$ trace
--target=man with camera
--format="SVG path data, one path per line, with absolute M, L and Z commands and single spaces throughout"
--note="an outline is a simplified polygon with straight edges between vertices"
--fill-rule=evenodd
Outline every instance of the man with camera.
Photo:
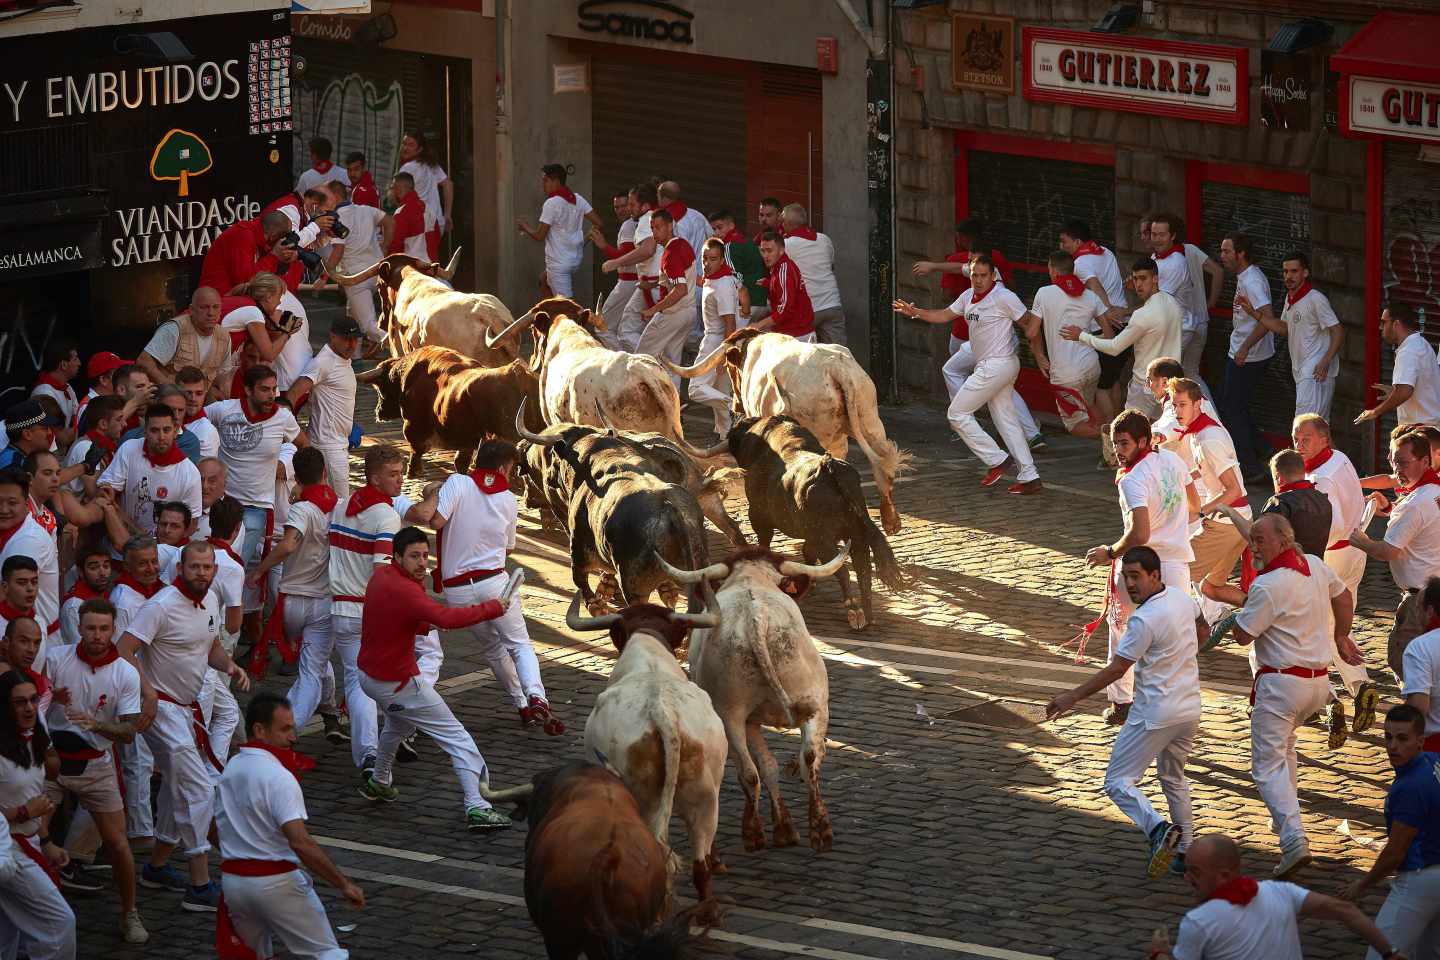
M 276 210 L 267 210 L 255 219 L 236 222 L 221 232 L 205 255 L 202 267 L 199 286 L 211 288 L 224 294 L 247 282 L 261 269 L 260 262 L 261 258 L 275 255 L 279 242 L 291 229 L 289 216 Z
M 396 228 L 395 218 L 376 205 L 361 204 L 357 201 L 340 203 L 336 210 L 339 218 L 325 263 L 327 270 L 338 267 L 344 273 L 352 275 L 360 272 L 381 260 Z M 372 278 L 341 288 L 345 295 L 349 316 L 359 325 L 367 339 L 378 344 L 386 338 L 378 326 L 375 302 L 376 279 Z M 336 181 L 328 185 L 333 193 L 348 197 L 348 189 Z M 324 285 L 326 275 L 322 274 L 317 287 Z

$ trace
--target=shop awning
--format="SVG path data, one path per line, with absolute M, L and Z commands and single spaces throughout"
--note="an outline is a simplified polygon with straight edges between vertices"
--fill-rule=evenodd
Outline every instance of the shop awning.
M 1356 75 L 1411 83 L 1440 84 L 1440 59 L 1435 55 L 1440 43 L 1440 16 L 1391 11 L 1378 14 L 1330 59 L 1331 68 L 1343 75 Z

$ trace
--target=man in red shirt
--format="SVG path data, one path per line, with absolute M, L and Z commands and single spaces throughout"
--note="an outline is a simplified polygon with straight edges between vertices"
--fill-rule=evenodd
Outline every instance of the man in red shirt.
M 799 270 L 786 254 L 783 235 L 777 231 L 768 229 L 761 233 L 760 250 L 762 258 L 769 272 L 769 293 L 770 317 L 753 325 L 778 333 L 784 333 L 806 342 L 815 343 L 813 307 Z
M 414 257 L 423 262 L 429 262 L 429 252 L 426 239 L 425 214 L 425 202 L 415 190 L 413 177 L 408 173 L 396 173 L 391 183 L 390 192 L 397 206 L 393 215 L 395 226 L 386 254 L 403 253 Z
M 464 794 L 467 824 L 472 831 L 507 827 L 512 821 L 482 797 L 479 785 L 488 779 L 486 764 L 471 736 L 430 683 L 421 677 L 415 654 L 415 637 L 427 634 L 434 627 L 451 631 L 501 617 L 517 595 L 521 574 L 516 571 L 501 596 L 473 606 L 449 607 L 428 596 L 422 584 L 428 572 L 429 544 L 427 536 L 415 527 L 404 527 L 393 536 L 391 564 L 377 564 L 366 589 L 361 626 L 361 643 L 357 661 L 362 688 L 387 718 L 379 740 L 379 753 L 373 771 L 366 775 L 359 792 L 368 800 L 391 803 L 400 795 L 392 783 L 392 768 L 399 743 L 419 730 L 425 732 L 449 754 Z
M 353 204 L 380 207 L 379 195 L 372 176 L 366 167 L 366 158 L 364 152 L 354 151 L 346 156 L 346 167 L 351 185 L 351 195 L 350 199 Z
M 203 262 L 199 286 L 212 288 L 224 295 L 236 287 L 249 281 L 262 268 L 259 264 L 260 258 L 274 255 L 280 239 L 291 230 L 289 218 L 279 211 L 270 211 L 255 219 L 235 222 L 217 237 L 206 254 Z

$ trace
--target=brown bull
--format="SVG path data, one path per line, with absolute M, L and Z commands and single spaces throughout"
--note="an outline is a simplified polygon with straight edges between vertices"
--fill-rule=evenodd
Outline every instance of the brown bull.
M 374 386 L 379 394 L 375 415 L 378 420 L 403 419 L 403 435 L 412 450 L 407 476 L 419 477 L 425 453 L 431 448 L 456 450 L 455 472 L 467 472 L 475 450 L 488 434 L 516 442 L 521 438 L 514 430 L 522 405 L 530 412 L 529 419 L 536 421 L 537 378 L 523 361 L 517 360 L 500 367 L 489 368 L 450 349 L 431 346 L 402 357 L 385 359 L 375 368 L 358 375 L 356 381 Z

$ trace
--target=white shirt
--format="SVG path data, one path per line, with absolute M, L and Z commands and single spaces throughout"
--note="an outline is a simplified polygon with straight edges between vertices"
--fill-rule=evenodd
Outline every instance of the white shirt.
M 835 250 L 831 240 L 825 233 L 817 233 L 815 241 L 788 234 L 784 241 L 785 253 L 798 265 L 815 312 L 842 307 L 838 284 L 834 271 Z
M 328 537 L 331 517 L 307 500 L 291 504 L 284 526 L 295 529 L 300 538 L 297 549 L 285 559 L 279 590 L 284 594 L 316 598 L 322 598 L 331 596 L 329 573 L 330 548 Z
M 1310 571 L 1308 576 L 1284 567 L 1265 571 L 1254 580 L 1236 622 L 1239 628 L 1255 638 L 1255 656 L 1260 665 L 1283 669 L 1288 667 L 1327 668 L 1333 658 L 1334 616 L 1329 600 L 1347 591 L 1345 584 L 1318 556 L 1303 555 Z
M 45 764 L 42 760 L 22 768 L 7 756 L 0 756 L 0 807 L 17 807 L 45 794 Z M 22 835 L 34 839 L 43 821 L 39 815 L 26 821 L 9 823 L 7 833 Z M 16 851 L 17 858 L 26 856 Z M 7 898 L 15 895 L 7 890 Z
M 313 388 L 308 398 L 309 418 L 306 430 L 312 443 L 318 447 L 346 449 L 353 424 L 357 389 L 357 381 L 351 360 L 340 358 L 327 343 L 311 360 L 300 376 L 312 382 Z
M 436 514 L 447 518 L 443 534 L 445 541 L 440 574 L 445 580 L 470 571 L 503 569 L 507 551 L 515 546 L 519 503 L 508 489 L 486 494 L 470 474 L 454 474 L 447 479 L 438 493 Z
M 332 163 L 328 169 L 322 173 L 313 166 L 307 169 L 298 177 L 294 191 L 302 196 L 310 189 L 320 189 L 330 182 L 339 181 L 348 187 L 352 185 L 345 167 Z
M 201 479 L 197 466 L 186 457 L 173 464 L 158 466 L 145 457 L 145 440 L 137 438 L 121 443 L 110 464 L 99 478 L 98 485 L 122 491 L 121 507 L 136 527 L 148 535 L 154 536 L 156 524 L 154 513 L 155 504 L 168 501 L 182 501 L 190 507 L 193 517 L 201 511 Z
M 1393 507 L 1383 541 L 1401 550 L 1400 556 L 1389 564 L 1394 582 L 1403 589 L 1423 589 L 1430 577 L 1440 574 L 1440 486 L 1426 484 L 1398 500 Z
M 12 556 L 28 556 L 36 562 L 39 575 L 39 589 L 35 603 L 35 610 L 46 632 L 42 637 L 42 646 L 34 668 L 38 671 L 42 668 L 49 625 L 54 625 L 58 634 L 59 610 L 60 601 L 58 551 L 55 538 L 50 534 L 31 516 L 27 515 L 8 537 L 0 541 L 0 563 Z
M 1330 339 L 1327 330 L 1339 326 L 1339 321 L 1327 297 L 1313 288 L 1292 305 L 1287 297 L 1280 318 L 1288 327 L 1288 346 L 1292 367 L 1292 375 L 1295 380 L 1314 379 L 1314 371 L 1329 349 Z M 1326 376 L 1333 381 L 1339 372 L 1338 351 L 1327 368 Z
M 1202 616 L 1198 605 L 1188 592 L 1167 586 L 1134 609 L 1115 648 L 1114 654 L 1134 662 L 1134 700 L 1130 715 L 1144 723 L 1147 729 L 1157 729 L 1198 720 L 1201 712 L 1201 697 L 1198 673 L 1196 620 Z
M 685 215 L 675 222 L 675 232 L 689 242 L 694 252 L 697 263 L 697 270 L 704 270 L 700 262 L 705 242 L 713 235 L 708 219 L 700 211 L 693 208 L 687 208 Z
M 228 761 L 217 786 L 218 798 L 216 822 L 222 860 L 247 860 L 300 862 L 282 832 L 283 824 L 307 819 L 303 793 L 298 780 L 275 756 L 263 749 L 242 746 Z
M 72 386 L 67 383 L 62 391 L 57 390 L 49 384 L 39 384 L 33 388 L 30 396 L 34 398 L 43 396 L 53 399 L 59 407 L 63 421 L 67 425 L 74 422 L 78 411 L 79 401 Z
M 1190 299 L 1186 305 L 1193 315 L 1198 318 L 1196 329 L 1208 327 L 1209 317 L 1209 310 L 1205 278 L 1204 265 L 1210 258 L 1204 250 L 1193 244 L 1184 243 L 1187 269 L 1191 283 Z
M 122 717 L 139 715 L 141 708 L 140 673 L 123 657 L 95 669 L 80 659 L 78 646 L 66 646 L 55 649 L 48 662 L 47 674 L 53 687 L 69 689 L 70 706 L 105 723 L 114 723 Z M 50 731 L 66 730 L 85 740 L 92 748 L 103 752 L 103 757 L 90 762 L 109 763 L 114 742 L 92 731 L 82 731 L 67 718 L 65 705 L 53 702 L 44 719 Z
M 1032 310 L 1042 320 L 1046 347 L 1050 363 L 1050 381 L 1057 384 L 1074 385 L 1098 376 L 1100 368 L 1097 354 L 1093 347 L 1083 343 L 1064 339 L 1060 334 L 1062 327 L 1077 326 L 1083 331 L 1093 332 L 1099 329 L 1096 319 L 1106 311 L 1104 304 L 1092 290 L 1083 290 L 1078 298 L 1068 295 L 1059 286 L 1051 284 L 1040 288 L 1035 294 Z
M 665 292 L 682 283 L 685 285 L 685 292 L 682 297 L 663 311 L 668 314 L 694 310 L 696 291 L 695 285 L 698 274 L 699 260 L 695 259 L 687 266 L 683 277 L 673 278 L 665 275 L 662 256 L 660 271 L 660 289 Z M 671 240 L 667 242 L 661 250 L 678 241 L 684 241 L 680 236 L 672 236 Z
M 218 457 L 220 442 L 218 431 L 205 415 L 203 409 L 196 418 L 185 423 L 184 428 L 195 436 L 199 444 L 201 459 Z
M 243 505 L 270 509 L 274 509 L 275 475 L 282 444 L 294 440 L 300 430 L 290 410 L 278 405 L 270 417 L 254 423 L 245 415 L 241 400 L 224 400 L 205 406 L 206 415 L 216 427 L 221 439 L 220 458 L 227 468 L 227 492 Z
M 62 467 L 69 467 L 83 462 L 94 442 L 88 437 L 81 434 L 70 447 L 62 461 Z M 64 485 L 77 495 L 82 494 L 84 489 L 82 479 L 78 477 Z
M 226 552 L 224 548 L 215 546 L 216 572 L 209 591 L 217 597 L 222 613 L 231 608 L 242 606 L 245 574 L 244 564 Z M 159 544 L 158 548 L 161 561 L 161 581 L 165 583 L 172 582 L 178 574 L 182 548 Z M 235 549 L 232 544 L 231 553 Z
M 1084 254 L 1074 257 L 1074 272 L 1077 277 L 1086 282 L 1093 277 L 1097 278 L 1104 289 L 1106 297 L 1112 307 L 1123 307 L 1127 304 L 1124 283 L 1116 258 L 1111 250 L 1102 246 L 1099 254 Z
M 1436 353 L 1418 330 L 1408 336 L 1396 350 L 1391 383 L 1410 385 L 1414 391 L 1410 399 L 1400 405 L 1396 410 L 1399 423 L 1418 424 L 1440 424 L 1440 371 L 1437 367 Z
M 1243 907 L 1221 899 L 1211 899 L 1191 909 L 1181 921 L 1172 956 L 1178 960 L 1303 960 L 1296 918 L 1308 894 L 1304 888 L 1282 881 L 1261 881 L 1255 898 Z
M 116 608 L 114 635 L 117 639 L 127 630 L 130 623 L 148 600 L 126 583 L 116 583 L 110 592 L 109 600 Z
M 997 282 L 986 295 L 977 299 L 973 287 L 966 289 L 949 307 L 949 312 L 965 316 L 969 329 L 971 345 L 976 364 L 991 359 L 1007 359 L 1017 357 L 1018 338 L 1014 324 L 1027 312 L 1022 300 L 1001 283 Z
M 209 652 L 223 625 L 217 594 L 212 590 L 206 593 L 202 605 L 198 607 L 174 585 L 167 585 L 141 607 L 125 629 L 143 644 L 142 663 L 145 676 L 155 688 L 184 705 L 197 700 L 207 671 Z
M 37 623 L 40 631 L 41 643 L 35 659 L 31 668 L 38 673 L 45 670 L 49 649 L 57 644 L 51 641 L 59 639 L 58 621 L 54 620 L 48 620 L 40 611 L 37 604 L 30 615 Z M 2 636 L 10 621 L 6 616 L 0 613 L 0 636 Z
M 331 547 L 329 571 L 330 589 L 333 599 L 332 615 L 360 618 L 363 612 L 362 603 L 340 597 L 364 597 L 375 564 L 390 561 L 394 535 L 401 527 L 401 516 L 395 507 L 382 501 L 370 506 L 353 516 L 346 516 L 348 504 L 360 487 L 338 503 L 330 516 L 329 538 Z
M 1194 465 L 1188 442 L 1182 439 L 1184 428 L 1180 426 L 1167 393 L 1160 399 L 1161 415 L 1151 425 L 1153 443 L 1177 454 L 1185 463 L 1188 470 L 1193 470 Z M 1207 398 L 1201 398 L 1201 411 L 1217 422 L 1221 419 L 1213 403 Z
M 1251 308 L 1258 312 L 1271 303 L 1270 286 L 1259 266 L 1252 264 L 1236 276 L 1236 296 L 1232 311 L 1233 323 L 1228 354 L 1233 359 L 1258 324 L 1238 303 L 1241 293 L 1249 299 Z M 1251 347 L 1245 362 L 1251 363 L 1270 358 L 1275 354 L 1274 334 L 1268 331 Z
M 706 278 L 700 289 L 704 334 L 723 336 L 725 331 L 722 317 L 728 315 L 732 316 L 737 330 L 746 326 L 745 318 L 739 315 L 739 293 L 743 283 L 739 275 L 732 274 L 716 278 Z
M 278 391 L 287 391 L 311 360 L 313 355 L 310 343 L 310 331 L 307 314 L 302 303 L 288 290 L 280 297 L 279 310 L 292 312 L 301 322 L 299 329 L 290 336 L 271 365 L 276 373 Z
M 568 269 L 578 267 L 583 256 L 585 239 L 584 232 L 585 215 L 592 211 L 592 207 L 584 197 L 575 193 L 575 203 L 570 202 L 558 195 L 548 197 L 542 206 L 539 221 L 550 226 L 544 240 L 545 260 L 547 264 Z
M 1440 733 L 1440 629 L 1428 631 L 1413 639 L 1405 649 L 1403 657 L 1404 677 L 1402 695 L 1407 697 L 1416 693 L 1428 695 L 1430 699 L 1425 728 L 1427 735 Z
M 1157 273 L 1161 292 L 1167 293 L 1174 298 L 1180 309 L 1183 331 L 1192 331 L 1207 322 L 1203 314 L 1196 315 L 1193 305 L 1193 288 L 1188 260 L 1182 251 L 1172 251 L 1165 255 L 1155 254 L 1153 258 L 1157 265 Z
M 1154 550 L 1162 561 L 1190 563 L 1195 558 L 1190 543 L 1186 489 L 1189 479 L 1189 472 L 1184 463 L 1177 455 L 1167 450 L 1154 450 L 1119 478 L 1117 485 L 1122 513 L 1128 517 L 1135 509 L 1143 507 L 1149 512 L 1150 536 L 1146 544 Z
M 381 224 L 386 215 L 382 208 L 350 203 L 337 209 L 338 220 L 351 231 L 345 239 L 331 241 L 334 245 L 342 247 L 341 257 L 337 264 L 341 272 L 352 275 L 377 263 L 384 255 L 381 245 Z
M 1220 478 L 1229 470 L 1235 469 L 1239 488 L 1236 500 L 1230 504 L 1241 516 L 1249 518 L 1251 514 L 1243 479 L 1238 468 L 1238 461 L 1233 442 L 1228 430 L 1217 422 L 1185 437 L 1189 445 L 1193 470 L 1192 476 L 1202 505 L 1208 503 L 1223 492 L 1224 485 Z M 1216 518 L 1221 522 L 1230 523 L 1229 519 L 1223 515 Z
M 1079 341 L 1111 356 L 1117 356 L 1133 344 L 1135 357 L 1131 378 L 1144 387 L 1146 378 L 1146 371 L 1153 360 L 1162 357 L 1179 358 L 1181 350 L 1183 310 L 1175 298 L 1162 290 L 1155 293 L 1131 315 L 1130 322 L 1111 339 L 1103 339 L 1087 332 L 1081 332 Z
M 635 238 L 638 227 L 638 222 L 636 218 L 632 217 L 623 221 L 619 227 L 617 239 L 617 246 L 622 246 L 628 242 L 632 244 L 635 242 Z
M 1332 448 L 1331 456 L 1326 462 L 1307 473 L 1307 478 L 1315 483 L 1316 489 L 1323 493 L 1329 498 L 1332 510 L 1331 543 L 1347 539 L 1363 518 L 1365 503 L 1365 496 L 1355 469 L 1347 454 Z
M 638 262 L 631 267 L 641 278 L 658 276 L 659 260 L 662 249 L 661 245 L 656 242 L 654 252 L 650 258 Z M 650 212 L 642 212 L 638 217 L 633 238 L 637 248 L 642 245 L 644 241 L 653 237 L 653 233 Z
M 445 221 L 439 188 L 440 183 L 450 178 L 440 165 L 429 166 L 415 158 L 402 165 L 399 172 L 409 173 L 414 181 L 414 189 L 426 206 L 426 222 L 427 230 L 436 226 L 444 227 Z
M 161 365 L 170 363 L 177 349 L 179 337 L 179 322 L 171 320 L 159 325 L 143 350 Z M 218 325 L 208 336 L 196 336 L 198 358 L 208 358 L 215 336 L 228 337 Z

